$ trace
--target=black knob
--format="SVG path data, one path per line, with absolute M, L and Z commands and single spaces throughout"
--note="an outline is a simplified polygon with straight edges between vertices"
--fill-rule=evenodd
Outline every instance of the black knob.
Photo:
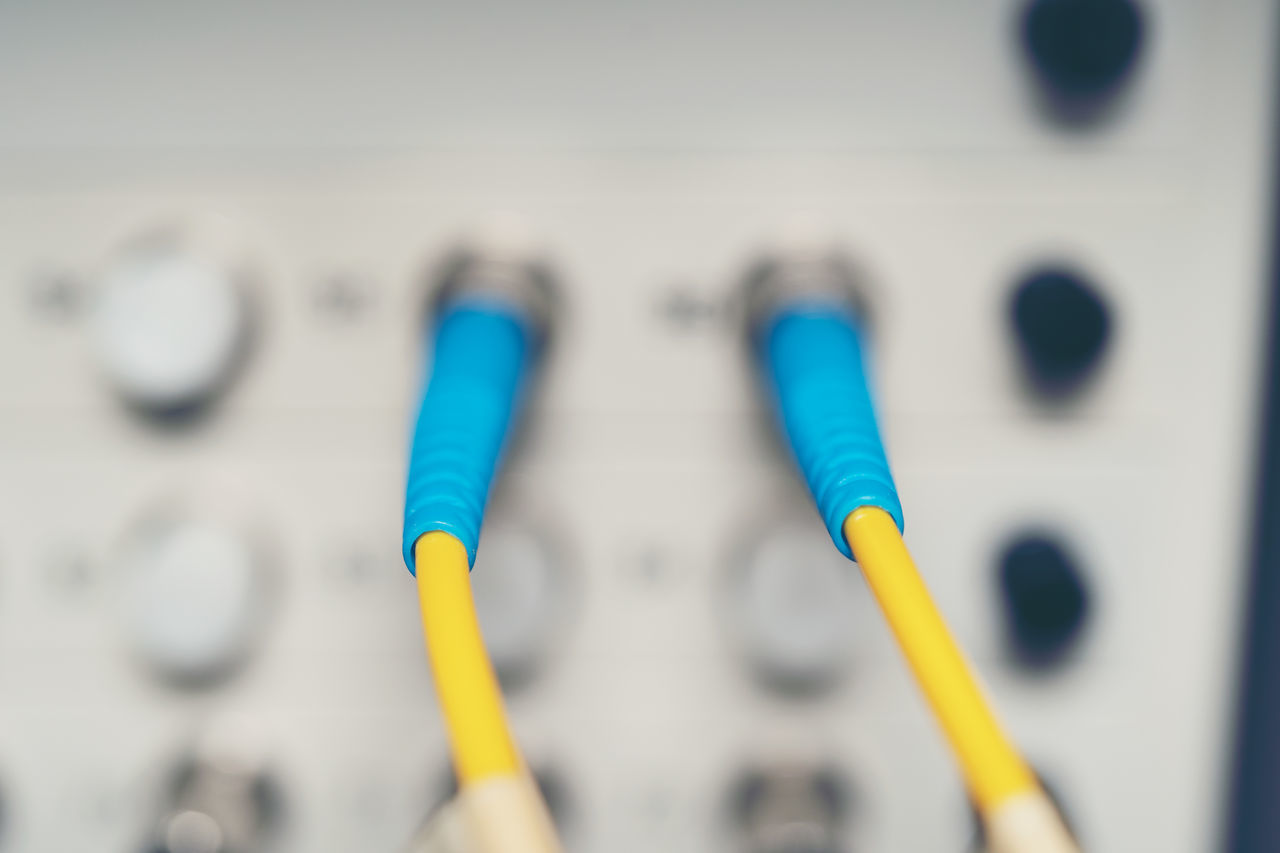
M 1080 274 L 1067 268 L 1049 267 L 1036 270 L 1018 282 L 1011 295 L 1009 310 L 1014 334 L 1021 355 L 1024 373 L 1034 389 L 1045 396 L 1062 397 L 1077 391 L 1094 372 L 1106 350 L 1111 331 L 1111 312 L 1101 293 Z
M 1038 80 L 1053 106 L 1066 118 L 1088 118 L 1106 103 L 1128 77 L 1135 64 L 1143 41 L 1144 23 L 1141 8 L 1130 0 L 1033 0 L 1026 8 L 1022 24 L 1023 45 Z
M 1037 531 L 1018 536 L 1006 546 L 999 560 L 999 583 L 1008 638 L 1013 651 L 1021 663 L 1036 668 L 1048 667 L 1062 660 L 1078 638 L 1089 614 L 1090 596 L 1084 577 L 1068 548 L 1056 537 Z

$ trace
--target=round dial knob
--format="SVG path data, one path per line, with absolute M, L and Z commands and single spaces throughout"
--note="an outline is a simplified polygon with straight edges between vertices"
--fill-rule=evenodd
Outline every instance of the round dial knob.
M 1130 0 L 1033 0 L 1025 8 L 1023 23 L 1024 48 L 1041 85 L 1061 115 L 1066 118 L 1089 118 L 1099 109 L 1127 78 L 1136 62 L 1143 38 L 1143 17 L 1140 6 Z
M 1009 640 L 1020 661 L 1033 667 L 1046 667 L 1059 662 L 1078 640 L 1087 621 L 1090 608 L 1090 596 L 1085 577 L 1067 545 L 1055 536 L 1033 531 L 1021 533 L 1008 543 L 999 558 L 998 581 Z
M 730 596 L 730 614 L 747 658 L 760 674 L 782 687 L 805 688 L 819 686 L 834 677 L 848 656 L 856 601 L 856 587 L 852 564 L 843 558 L 819 530 L 797 524 L 774 527 L 757 540 L 734 571 Z
M 1009 297 L 1009 316 L 1024 373 L 1034 390 L 1046 397 L 1066 397 L 1083 387 L 1097 372 L 1107 351 L 1112 334 L 1111 310 L 1100 289 L 1081 274 L 1068 268 L 1052 266 L 1034 270 L 1016 283 Z
M 126 630 L 132 645 L 143 660 L 166 677 L 185 682 L 208 680 L 227 671 L 249 651 L 265 608 L 267 580 L 261 558 L 250 536 L 226 523 L 198 517 L 175 516 L 158 518 L 137 528 L 122 552 L 123 609 Z
M 500 524 L 486 530 L 478 551 L 472 578 L 472 589 L 487 648 L 499 677 L 508 685 L 527 677 L 548 652 L 561 622 L 566 601 L 565 581 L 557 555 L 547 542 L 529 530 Z
M 241 351 L 248 325 L 244 294 L 231 273 L 214 262 L 179 247 L 165 244 L 140 247 L 124 253 L 106 268 L 98 283 L 93 318 L 93 328 L 98 360 L 108 379 L 125 398 L 145 409 L 165 412 L 188 409 L 212 398 L 228 379 Z

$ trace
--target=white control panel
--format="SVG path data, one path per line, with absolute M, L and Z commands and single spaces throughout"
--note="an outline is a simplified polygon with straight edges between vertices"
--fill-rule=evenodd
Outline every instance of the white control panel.
M 1067 119 L 1047 112 L 1019 24 L 1025 1 L 664 3 L 257 4 L 49 3 L 0 7 L 0 549 L 0 852 L 398 853 L 448 788 L 450 772 L 399 538 L 405 456 L 421 368 L 430 265 L 476 229 L 514 219 L 548 247 L 565 295 L 556 338 L 493 500 L 473 577 L 517 729 L 574 851 L 970 851 L 976 832 L 957 772 L 859 576 L 835 554 L 777 440 L 749 370 L 735 296 L 757 252 L 799 227 L 844 248 L 868 279 L 881 422 L 904 504 L 908 545 L 1004 716 L 1091 853 L 1211 850 L 1222 830 L 1263 332 L 1275 11 L 1263 0 L 1147 0 L 1134 67 L 1103 114 Z

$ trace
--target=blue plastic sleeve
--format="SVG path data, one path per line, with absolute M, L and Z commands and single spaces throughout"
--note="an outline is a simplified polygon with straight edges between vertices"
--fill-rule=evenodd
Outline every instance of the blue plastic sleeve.
M 532 333 L 515 311 L 497 302 L 477 302 L 456 304 L 441 317 L 437 325 L 429 376 L 418 414 L 409 463 L 403 533 L 403 556 L 411 573 L 415 573 L 414 546 L 419 537 L 430 531 L 446 531 L 463 542 L 472 565 L 490 485 L 521 393 L 532 354 Z
M 787 305 L 762 329 L 759 341 L 766 379 L 771 388 L 782 425 L 799 466 L 837 549 L 853 559 L 842 529 L 845 518 L 858 507 L 877 506 L 891 514 L 901 531 L 904 517 L 879 433 L 864 367 L 860 331 L 857 320 L 841 307 L 816 302 Z

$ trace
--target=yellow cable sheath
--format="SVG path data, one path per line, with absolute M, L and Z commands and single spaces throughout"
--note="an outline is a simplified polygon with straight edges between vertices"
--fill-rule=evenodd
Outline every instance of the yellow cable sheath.
M 497 777 L 521 774 L 523 764 L 507 721 L 498 682 L 484 645 L 472 595 L 469 562 L 465 546 L 451 534 L 437 531 L 425 534 L 415 542 L 416 572 L 426 646 L 461 788 Z
M 864 507 L 853 511 L 844 521 L 843 532 L 903 652 L 958 759 L 963 775 L 980 812 L 987 816 L 1014 797 L 1040 790 L 1035 776 L 1004 733 L 922 579 L 891 516 L 880 508 Z

